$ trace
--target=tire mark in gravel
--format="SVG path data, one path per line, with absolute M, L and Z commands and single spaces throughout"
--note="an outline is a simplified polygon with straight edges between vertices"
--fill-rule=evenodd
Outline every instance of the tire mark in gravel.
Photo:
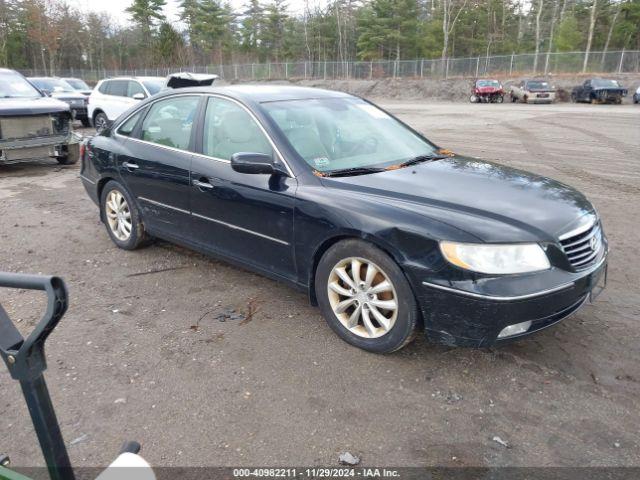
M 595 138 L 600 142 L 613 149 L 623 154 L 633 156 L 640 155 L 640 148 L 638 148 L 613 138 L 605 135 L 600 132 L 596 132 L 588 129 L 572 125 L 562 124 L 546 119 L 542 117 L 530 119 L 535 122 L 556 126 L 556 127 L 571 130 L 580 133 L 588 137 Z M 556 114 L 548 116 L 551 117 L 556 118 L 561 115 Z
M 609 188 L 622 193 L 631 194 L 640 194 L 640 188 L 626 183 L 620 182 L 594 174 L 586 170 L 573 167 L 567 165 L 555 163 L 551 166 L 560 172 L 601 187 Z M 556 160 L 560 160 L 556 155 L 548 151 L 534 135 L 531 131 L 505 122 L 501 122 L 502 126 L 515 133 L 528 153 L 534 157 L 542 155 Z

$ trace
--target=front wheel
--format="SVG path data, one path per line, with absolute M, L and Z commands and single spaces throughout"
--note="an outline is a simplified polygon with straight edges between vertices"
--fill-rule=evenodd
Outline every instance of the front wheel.
M 108 126 L 109 121 L 107 116 L 103 112 L 99 112 L 99 113 L 95 115 L 93 123 L 97 133 L 100 133 L 105 130 Z
M 399 266 L 385 253 L 371 244 L 357 239 L 340 241 L 327 250 L 320 261 L 316 272 L 315 281 L 316 294 L 320 308 L 329 326 L 345 341 L 365 350 L 377 353 L 389 353 L 402 348 L 413 339 L 418 325 L 420 316 L 413 293 L 407 280 Z
M 503 95 L 499 95 L 495 97 L 495 102 L 498 103 L 503 103 L 504 99 Z
M 473 94 L 469 96 L 470 103 L 478 103 L 479 99 L 476 95 Z
M 102 190 L 100 207 L 101 209 L 101 217 L 105 224 L 108 233 L 113 242 L 120 248 L 127 250 L 133 250 L 141 246 L 145 243 L 147 236 L 138 210 L 131 197 L 124 187 L 118 182 L 112 180 L 108 182 Z

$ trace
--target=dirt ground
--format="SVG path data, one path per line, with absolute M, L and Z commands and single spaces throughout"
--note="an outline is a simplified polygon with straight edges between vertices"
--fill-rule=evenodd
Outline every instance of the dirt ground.
M 402 351 L 389 355 L 373 355 L 349 346 L 334 335 L 304 295 L 269 279 L 163 242 L 135 252 L 120 251 L 111 242 L 78 178 L 79 166 L 61 167 L 51 160 L 0 168 L 0 271 L 56 273 L 66 280 L 70 293 L 70 310 L 48 342 L 49 367 L 46 376 L 73 463 L 80 466 L 106 465 L 126 438 L 141 441 L 144 455 L 155 466 L 219 465 L 236 466 L 337 465 L 340 452 L 348 451 L 362 458 L 362 465 L 391 466 L 640 466 L 640 277 L 638 213 L 640 202 L 640 107 L 572 105 L 480 105 L 389 101 L 381 103 L 443 147 L 554 177 L 585 192 L 600 212 L 611 247 L 608 287 L 594 305 L 587 305 L 569 320 L 534 336 L 502 348 L 476 350 L 433 346 L 421 338 Z M 31 466 L 43 463 L 19 388 L 2 367 L 0 373 L 0 452 L 10 454 L 15 466 Z M 27 330 L 44 305 L 38 294 L 0 291 L 0 302 Z M 250 301 L 256 311 L 250 321 L 219 317 L 227 308 L 246 313 Z M 497 436 L 508 444 L 508 448 L 492 439 Z

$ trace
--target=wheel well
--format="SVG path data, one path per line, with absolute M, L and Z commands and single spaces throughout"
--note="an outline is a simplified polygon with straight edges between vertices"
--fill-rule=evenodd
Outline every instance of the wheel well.
M 111 177 L 106 177 L 100 179 L 97 184 L 97 192 L 98 202 L 100 205 L 101 201 L 102 194 L 105 184 L 112 180 L 116 180 L 115 178 Z M 104 218 L 102 218 L 102 207 L 100 207 L 100 216 L 102 221 L 104 222 Z
M 92 116 L 92 120 L 95 121 L 96 116 L 100 113 L 104 113 L 101 109 L 97 108 L 98 109 L 95 109 Z

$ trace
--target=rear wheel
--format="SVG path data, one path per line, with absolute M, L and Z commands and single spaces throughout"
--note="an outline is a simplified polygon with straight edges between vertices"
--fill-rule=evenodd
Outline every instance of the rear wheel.
M 108 233 L 112 240 L 118 247 L 128 250 L 133 250 L 143 245 L 147 239 L 147 235 L 138 210 L 131 197 L 121 184 L 115 181 L 109 181 L 103 189 L 101 196 L 101 217 L 105 224 Z
M 371 244 L 360 240 L 353 239 L 340 242 L 331 247 L 323 256 L 319 263 L 316 273 L 315 282 L 316 294 L 320 308 L 328 324 L 343 340 L 362 349 L 378 353 L 388 353 L 402 348 L 413 339 L 419 322 L 419 313 L 413 293 L 400 267 L 385 253 Z

